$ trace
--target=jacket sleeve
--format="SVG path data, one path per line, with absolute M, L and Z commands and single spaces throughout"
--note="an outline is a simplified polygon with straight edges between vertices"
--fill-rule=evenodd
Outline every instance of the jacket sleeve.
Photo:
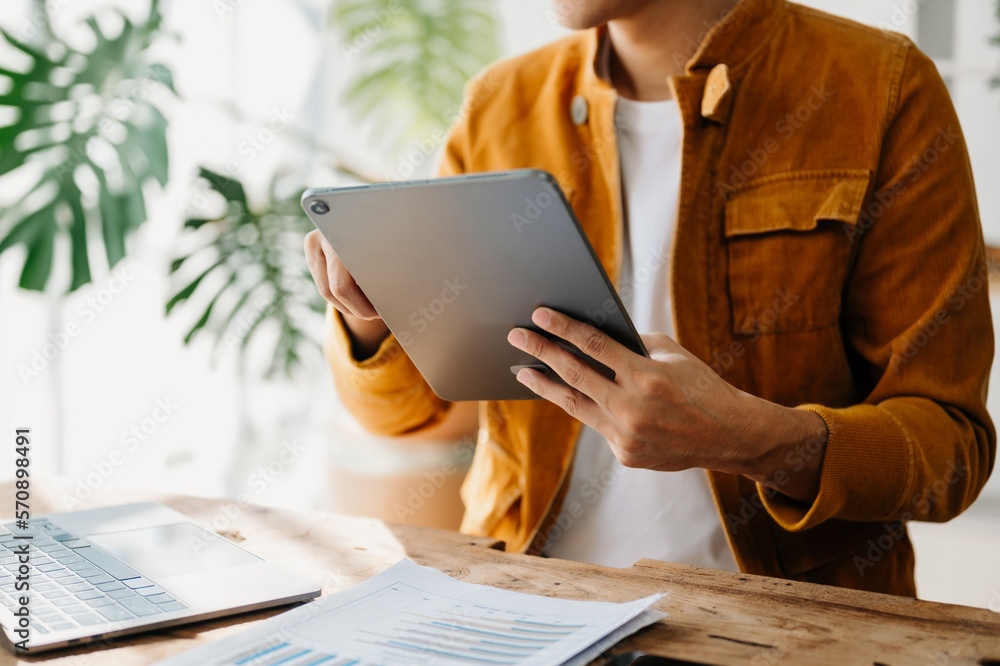
M 859 384 L 873 386 L 863 403 L 839 409 L 818 405 L 800 405 L 825 420 L 829 433 L 822 464 L 819 493 L 810 506 L 757 487 L 770 514 L 787 531 L 805 530 L 831 518 L 858 521 L 926 520 L 947 521 L 973 503 L 992 470 L 997 437 L 985 404 L 994 345 L 984 244 L 967 150 L 949 95 L 932 62 L 911 45 L 905 54 L 895 100 L 890 100 L 875 188 L 857 227 L 844 227 L 856 248 L 856 263 L 844 293 L 841 325 L 846 344 L 858 355 Z
M 341 316 L 332 306 L 328 306 L 324 339 L 324 354 L 333 372 L 334 382 L 342 403 L 366 429 L 377 434 L 391 436 L 417 432 L 440 422 L 447 414 L 453 404 L 440 398 L 434 393 L 400 345 L 395 336 L 390 334 L 373 356 L 362 361 L 355 359 L 350 338 Z M 467 116 L 460 114 L 447 138 L 442 158 L 437 170 L 439 176 L 459 174 L 465 171 L 464 156 L 467 144 Z

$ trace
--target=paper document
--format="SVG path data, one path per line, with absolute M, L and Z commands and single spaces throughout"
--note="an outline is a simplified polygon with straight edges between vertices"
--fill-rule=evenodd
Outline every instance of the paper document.
M 404 559 L 384 572 L 346 590 L 303 605 L 232 636 L 157 663 L 163 666 L 362 666 L 375 665 L 394 666 L 431 664 L 441 666 L 585 664 L 626 636 L 666 615 L 649 607 L 665 595 L 659 594 L 628 603 L 571 601 L 512 592 L 481 585 L 460 582 L 440 572 Z

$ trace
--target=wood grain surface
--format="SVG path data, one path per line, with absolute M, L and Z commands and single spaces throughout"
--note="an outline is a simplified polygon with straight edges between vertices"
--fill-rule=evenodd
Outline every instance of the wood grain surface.
M 656 607 L 670 616 L 621 643 L 614 652 L 640 650 L 697 664 L 911 664 L 1000 666 L 1000 614 L 985 610 L 647 560 L 626 569 L 611 569 L 586 564 L 503 552 L 503 544 L 494 540 L 420 527 L 387 524 L 377 520 L 312 512 L 279 510 L 219 500 L 118 491 L 101 493 L 81 508 L 150 500 L 161 501 L 261 556 L 323 584 L 324 595 L 344 589 L 386 569 L 404 556 L 459 579 L 516 591 L 570 599 L 628 601 L 657 592 L 670 592 Z M 121 666 L 148 663 L 224 637 L 289 608 L 280 608 L 122 638 L 109 643 L 20 657 L 0 651 L 0 666 L 41 662 L 58 666 Z M 35 482 L 32 492 L 32 515 L 61 510 L 60 495 L 70 489 L 64 481 Z M 0 506 L 13 506 L 11 485 L 3 485 Z

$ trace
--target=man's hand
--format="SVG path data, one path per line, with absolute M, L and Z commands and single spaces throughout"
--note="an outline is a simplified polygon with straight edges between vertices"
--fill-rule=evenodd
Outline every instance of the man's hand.
M 354 356 L 360 360 L 371 356 L 389 334 L 388 329 L 365 294 L 361 290 L 332 247 L 317 229 L 305 236 L 304 249 L 307 265 L 321 295 L 340 312 L 354 342 Z
M 790 451 L 815 437 L 826 442 L 826 424 L 814 413 L 783 407 L 736 389 L 665 334 L 643 335 L 651 359 L 635 354 L 594 327 L 547 308 L 537 308 L 531 320 L 542 329 L 570 343 L 615 372 L 615 380 L 609 380 L 583 360 L 539 334 L 519 327 L 510 331 L 508 342 L 543 361 L 567 383 L 567 387 L 531 369 L 522 369 L 516 377 L 538 395 L 560 406 L 570 415 L 595 429 L 608 439 L 618 460 L 625 466 L 665 471 L 677 471 L 696 467 L 740 474 L 769 485 L 800 501 L 810 502 L 818 491 L 822 453 L 812 456 L 803 470 L 793 474 L 784 461 Z

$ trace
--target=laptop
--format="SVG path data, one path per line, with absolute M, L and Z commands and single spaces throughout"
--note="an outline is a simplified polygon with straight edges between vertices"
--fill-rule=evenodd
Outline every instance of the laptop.
M 42 516 L 27 521 L 27 527 L 11 522 L 0 524 L 0 623 L 12 650 L 34 652 L 104 640 L 123 635 L 311 599 L 320 595 L 320 586 L 272 564 L 216 534 L 207 531 L 182 514 L 158 503 L 138 503 L 113 507 Z

